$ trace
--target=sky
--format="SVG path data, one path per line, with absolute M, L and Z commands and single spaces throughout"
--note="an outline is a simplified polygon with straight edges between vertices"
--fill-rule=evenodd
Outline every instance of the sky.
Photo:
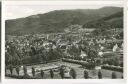
M 76 2 L 72 1 L 62 1 L 64 2 L 58 1 L 54 2 L 50 1 L 51 2 L 47 1 L 43 2 L 44 1 L 35 1 L 37 2 L 33 1 L 6 1 L 5 4 L 5 8 L 4 6 L 5 10 L 4 8 L 5 18 L 6 20 L 11 19 L 13 19 L 25 17 L 32 15 L 47 13 L 47 12 L 55 10 L 62 10 L 67 9 L 65 10 L 72 9 L 98 9 L 105 6 L 115 6 L 122 7 L 122 3 L 119 1 L 115 2 L 117 1 L 107 1 L 109 2 L 101 1 L 96 1 L 94 2 L 86 1 L 86 4 L 85 1 L 80 1 Z

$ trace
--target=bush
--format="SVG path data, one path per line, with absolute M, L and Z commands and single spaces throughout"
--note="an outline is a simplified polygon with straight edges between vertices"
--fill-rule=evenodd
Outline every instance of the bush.
M 112 58 L 104 60 L 103 63 L 103 64 L 107 64 L 111 65 L 118 66 L 122 67 L 123 62 L 122 65 L 119 61 L 121 60 L 115 57 L 112 57 Z M 110 56 L 111 56 L 111 55 L 110 54 Z
M 19 72 L 20 70 L 18 65 L 16 68 L 16 72 L 19 77 Z
M 112 72 L 112 79 L 116 79 L 117 77 L 115 72 Z
M 60 71 L 60 75 L 63 80 L 64 77 L 64 73 L 63 66 L 61 66 Z
M 50 71 L 50 75 L 53 80 L 54 74 L 54 73 L 52 69 Z
M 123 67 L 110 65 L 104 65 L 100 68 L 104 69 L 116 71 L 121 72 L 123 72 Z
M 33 78 L 35 75 L 35 69 L 36 68 L 32 67 L 32 72 Z
M 9 69 L 12 76 L 13 73 L 13 66 L 11 65 L 10 64 Z
M 89 69 L 91 69 L 95 68 L 95 63 L 83 61 L 76 60 L 68 59 L 62 59 L 62 61 L 72 63 L 79 64 Z
M 88 71 L 84 70 L 84 78 L 86 79 L 90 78 L 89 77 Z
M 70 71 L 70 75 L 71 75 L 73 79 L 76 79 L 77 74 L 76 73 L 75 69 L 72 68 Z
M 28 74 L 27 73 L 27 67 L 25 66 L 23 66 L 24 75 Z
M 98 78 L 101 79 L 102 79 L 102 74 L 100 70 L 99 70 L 98 74 Z
M 44 72 L 45 71 L 41 70 L 41 75 L 42 79 L 44 75 Z

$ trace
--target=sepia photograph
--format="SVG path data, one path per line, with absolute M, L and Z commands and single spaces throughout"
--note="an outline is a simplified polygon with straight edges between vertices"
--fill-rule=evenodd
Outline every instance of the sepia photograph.
M 123 53 L 124 41 L 123 43 L 124 35 L 123 31 L 124 27 L 124 6 L 120 3 L 103 3 L 105 4 L 100 3 L 96 4 L 91 2 L 87 4 L 68 4 L 70 3 L 64 4 L 40 4 L 44 2 L 39 2 L 39 4 L 30 4 L 30 2 L 23 3 L 19 1 L 15 3 L 13 3 L 6 1 L 5 10 L 5 69 L 5 78 L 8 79 L 124 79 L 124 66 Z

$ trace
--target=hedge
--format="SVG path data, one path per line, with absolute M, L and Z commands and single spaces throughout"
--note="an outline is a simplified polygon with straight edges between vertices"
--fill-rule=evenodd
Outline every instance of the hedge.
M 89 63 L 85 61 L 74 60 L 72 59 L 62 59 L 62 61 L 72 63 L 78 64 L 83 66 L 89 69 L 95 68 L 95 63 Z
M 44 62 L 39 62 L 41 63 L 36 63 L 26 64 L 18 65 L 16 66 L 10 65 L 6 66 L 6 69 L 9 69 L 10 66 L 13 66 L 11 67 L 16 68 L 18 66 L 23 66 L 24 65 L 29 66 L 42 64 L 47 64 Z M 52 60 L 47 62 L 47 63 L 58 62 L 56 61 L 61 61 L 61 59 L 55 59 L 57 60 Z
M 102 69 L 113 70 L 114 71 L 123 72 L 123 67 L 110 65 L 105 65 L 101 66 Z

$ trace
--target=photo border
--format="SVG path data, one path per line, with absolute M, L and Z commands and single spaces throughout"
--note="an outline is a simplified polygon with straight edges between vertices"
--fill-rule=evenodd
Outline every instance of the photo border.
M 1 51 L 2 49 L 1 58 L 2 62 L 1 69 L 1 79 L 2 83 L 9 84 L 7 83 L 12 84 L 18 84 L 16 83 L 23 84 L 21 83 L 27 84 L 29 83 L 34 84 L 38 83 L 39 84 L 43 84 L 41 83 L 48 84 L 54 84 L 58 83 L 59 84 L 59 83 L 63 84 L 67 83 L 68 84 L 86 84 L 84 83 L 91 84 L 109 84 L 107 83 L 116 84 L 124 84 L 126 83 L 127 73 L 127 55 L 128 57 L 127 53 L 128 49 L 127 48 L 127 33 L 128 35 L 127 30 L 128 30 L 127 27 L 127 5 L 126 1 L 123 1 L 121 0 L 123 6 L 124 6 L 124 29 L 123 27 L 124 31 L 124 49 L 123 53 L 124 53 L 123 57 L 124 61 L 124 71 L 123 73 L 124 79 L 101 79 L 103 80 L 99 79 L 74 79 L 76 80 L 72 79 L 5 79 L 5 11 L 4 9 L 7 1 L 2 1 L 2 16 L 1 20 L 2 18 L 1 22 L 2 20 L 2 25 L 1 30 L 2 28 L 1 34 L 2 38 L 1 43 Z M 64 2 L 67 4 L 74 3 L 81 4 L 79 3 L 83 4 L 87 2 L 89 1 L 84 1 L 83 0 L 81 1 L 26 1 L 29 2 L 40 2 L 44 3 L 45 2 L 53 4 L 54 3 L 59 2 L 63 3 Z M 105 3 L 106 1 L 108 2 L 112 2 L 110 1 L 117 2 L 112 0 L 110 0 L 112 1 L 108 0 L 106 0 L 101 2 Z M 92 0 L 88 2 L 94 2 L 96 1 L 95 0 Z M 102 1 L 100 0 L 99 0 L 95 2 L 97 2 Z M 119 1 L 121 1 L 119 0 L 117 0 Z M 12 2 L 11 0 L 10 2 Z M 18 0 L 17 2 L 19 2 Z

